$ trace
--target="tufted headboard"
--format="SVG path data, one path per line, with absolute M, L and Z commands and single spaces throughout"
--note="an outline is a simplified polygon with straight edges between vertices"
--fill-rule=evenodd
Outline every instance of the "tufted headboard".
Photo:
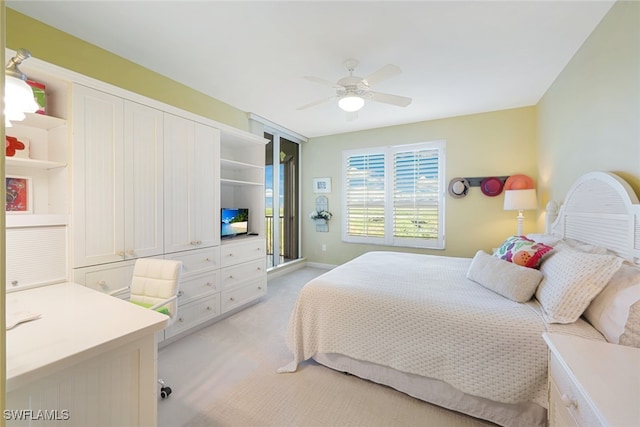
M 546 233 L 565 238 L 569 238 L 604 247 L 633 263 L 640 265 L 640 206 L 638 198 L 628 183 L 615 174 L 606 172 L 590 172 L 580 177 L 573 185 L 567 194 L 566 198 L 560 209 L 551 201 L 547 206 L 547 228 Z

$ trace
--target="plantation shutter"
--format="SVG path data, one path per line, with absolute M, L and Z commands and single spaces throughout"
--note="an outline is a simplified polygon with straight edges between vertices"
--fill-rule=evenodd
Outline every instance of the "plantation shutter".
M 444 172 L 445 141 L 433 141 L 422 143 L 349 150 L 343 152 L 343 175 L 342 240 L 346 242 L 387 245 L 391 246 L 441 249 L 445 248 L 444 229 Z
M 440 157 L 440 149 L 429 147 L 412 150 L 402 147 L 393 153 L 393 241 L 423 239 L 438 240 L 440 235 L 440 175 L 439 171 Z M 414 246 L 416 245 L 405 241 L 406 246 Z
M 385 234 L 385 153 L 368 153 L 354 154 L 347 157 L 346 162 L 345 204 L 346 210 L 346 235 L 356 237 L 371 237 L 384 238 Z

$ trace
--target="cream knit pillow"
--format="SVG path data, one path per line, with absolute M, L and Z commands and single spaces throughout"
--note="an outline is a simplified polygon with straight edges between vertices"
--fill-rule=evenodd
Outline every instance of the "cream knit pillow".
M 543 274 L 543 278 L 536 291 L 536 297 L 544 308 L 547 323 L 573 323 L 580 317 L 593 299 L 597 296 L 619 268 L 623 262 L 621 258 L 611 255 L 586 253 L 571 248 L 565 245 L 561 250 L 557 250 L 541 264 L 540 270 Z

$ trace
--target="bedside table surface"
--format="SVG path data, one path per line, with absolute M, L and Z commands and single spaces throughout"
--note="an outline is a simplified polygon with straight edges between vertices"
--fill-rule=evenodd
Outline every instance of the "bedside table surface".
M 631 347 L 586 339 L 575 336 L 552 333 L 544 333 L 543 337 L 546 343 L 581 390 L 582 394 L 590 401 L 593 407 L 607 425 L 614 426 L 640 426 L 640 349 Z

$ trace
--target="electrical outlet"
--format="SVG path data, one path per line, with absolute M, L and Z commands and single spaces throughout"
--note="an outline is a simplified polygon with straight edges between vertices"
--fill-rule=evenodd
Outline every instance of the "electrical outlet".
M 326 251 L 326 244 L 322 244 L 322 251 Z

